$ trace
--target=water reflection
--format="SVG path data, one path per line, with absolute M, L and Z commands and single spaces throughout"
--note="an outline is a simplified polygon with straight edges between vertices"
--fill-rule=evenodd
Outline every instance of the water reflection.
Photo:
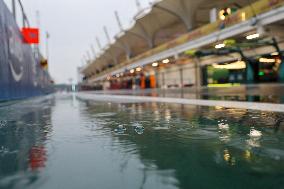
M 79 101 L 71 95 L 37 102 L 26 102 L 0 108 L 0 119 L 8 122 L 0 128 L 0 188 L 39 188 L 43 189 L 58 188 L 114 188 L 118 189 L 133 188 L 163 188 L 167 189 L 208 188 L 262 188 L 279 188 L 283 185 L 284 154 L 283 146 L 284 142 L 283 114 L 217 107 L 204 107 L 174 104 L 153 103 L 106 103 L 90 101 Z
M 235 157 L 232 156 L 232 153 L 231 155 L 228 149 L 225 149 L 223 153 L 224 153 L 223 156 L 224 160 L 229 164 L 227 165 L 234 166 L 236 164 L 236 160 Z
M 175 188 L 229 188 L 233 184 L 238 188 L 242 188 L 245 186 L 251 188 L 257 188 L 262 184 L 273 187 L 276 182 L 281 182 L 281 177 L 284 166 L 284 157 L 280 154 L 284 153 L 282 148 L 284 140 L 282 127 L 277 126 L 284 115 L 268 112 L 264 112 L 216 107 L 202 107 L 172 104 L 149 103 L 139 104 L 124 104 L 124 106 L 114 104 L 110 107 L 106 107 L 104 104 L 96 103 L 97 109 L 102 109 L 113 112 L 119 112 L 119 115 L 111 115 L 107 118 L 100 119 L 112 120 L 124 124 L 129 135 L 125 136 L 114 136 L 119 142 L 116 143 L 115 149 L 123 148 L 129 145 L 137 150 L 129 152 L 139 156 L 143 164 L 143 170 L 152 170 L 143 172 L 143 179 L 141 188 L 149 186 L 150 181 L 147 181 L 151 174 L 160 174 L 165 182 L 171 180 L 174 182 L 168 182 L 161 185 Z M 136 137 L 133 135 L 133 123 L 143 126 L 143 135 Z M 97 114 L 97 110 L 87 105 L 87 113 L 90 117 Z M 276 147 L 279 151 L 274 151 L 274 156 L 268 155 L 271 149 Z M 260 175 L 266 175 L 266 179 L 258 180 L 255 174 Z M 255 136 L 257 130 L 264 135 L 260 138 Z M 278 155 L 278 162 L 271 162 L 277 153 Z M 105 124 L 105 128 L 113 128 L 112 124 Z M 262 146 L 263 139 L 271 141 Z M 206 179 L 206 182 L 202 182 L 201 179 Z M 280 128 L 275 132 L 275 127 Z M 125 169 L 130 169 L 127 164 Z M 134 132 L 137 132 L 135 125 Z M 211 177 L 214 175 L 217 180 Z M 252 132 L 252 128 L 256 129 Z
M 38 170 L 41 168 L 44 168 L 46 165 L 47 157 L 46 150 L 44 146 L 35 147 L 37 146 L 30 148 L 29 161 L 29 165 L 30 167 L 33 171 Z
M 94 93 L 105 94 L 130 95 L 146 96 L 159 97 L 157 96 L 164 97 L 180 98 L 193 99 L 221 100 L 240 101 L 259 102 L 280 103 L 284 103 L 284 93 L 283 86 L 279 85 L 278 86 L 269 84 L 267 85 L 254 85 L 256 86 L 249 85 L 245 85 L 237 87 L 207 88 L 208 87 L 202 88 L 201 87 L 201 91 L 197 92 L 195 88 L 179 88 L 157 89 L 135 90 L 125 90 L 103 91 L 97 91 Z
M 45 145 L 51 135 L 52 130 L 51 123 L 51 110 L 53 101 L 49 99 L 39 99 L 34 102 L 30 101 L 25 101 L 8 106 L 0 107 L 0 114 L 2 122 L 0 129 L 0 188 L 18 188 L 27 186 L 37 180 L 39 176 L 37 170 L 44 168 L 46 165 L 47 158 L 48 158 Z

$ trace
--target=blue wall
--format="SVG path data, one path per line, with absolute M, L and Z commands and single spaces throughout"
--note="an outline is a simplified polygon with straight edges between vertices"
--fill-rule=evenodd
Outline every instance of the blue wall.
M 0 100 L 5 100 L 18 99 L 30 97 L 44 94 L 50 91 L 51 84 L 50 83 L 50 77 L 47 71 L 43 70 L 40 65 L 40 59 L 35 57 L 30 46 L 26 44 L 22 43 L 22 36 L 20 30 L 15 21 L 11 13 L 3 1 L 4 0 L 0 0 Z

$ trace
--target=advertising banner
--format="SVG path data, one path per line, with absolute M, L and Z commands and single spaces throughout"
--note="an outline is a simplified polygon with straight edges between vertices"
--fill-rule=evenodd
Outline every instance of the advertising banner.
M 36 57 L 30 45 L 23 43 L 23 37 L 21 32 L 15 21 L 13 16 L 7 7 L 3 0 L 0 0 L 0 101 L 7 100 L 25 98 L 40 95 L 46 93 L 50 83 L 50 78 L 48 72 L 42 69 L 40 63 L 41 57 Z

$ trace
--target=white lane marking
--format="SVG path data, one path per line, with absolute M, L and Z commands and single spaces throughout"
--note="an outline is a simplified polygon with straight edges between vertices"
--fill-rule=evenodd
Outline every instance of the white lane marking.
M 89 100 L 101 101 L 114 102 L 132 103 L 139 102 L 154 102 L 173 103 L 190 105 L 205 106 L 216 106 L 228 108 L 250 109 L 251 110 L 269 111 L 276 112 L 284 112 L 284 105 L 282 104 L 263 103 L 249 102 L 226 101 L 218 100 L 212 100 L 190 99 L 175 98 L 153 97 L 138 96 L 120 95 L 99 95 L 97 94 L 83 93 L 82 92 L 77 94 L 78 99 Z

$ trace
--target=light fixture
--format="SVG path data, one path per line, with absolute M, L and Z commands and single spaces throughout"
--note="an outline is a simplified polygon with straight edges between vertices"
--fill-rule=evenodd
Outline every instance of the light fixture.
M 243 12 L 241 14 L 242 21 L 245 21 L 246 19 L 246 14 L 247 13 Z
M 222 14 L 224 13 L 220 13 L 220 16 L 219 16 L 221 20 L 225 20 L 226 17 Z
M 120 74 L 116 74 L 116 77 L 119 78 L 120 76 Z
M 226 44 L 223 43 L 215 45 L 216 50 L 217 49 L 220 49 L 225 47 L 225 45 Z
M 135 71 L 136 70 L 132 69 L 131 68 L 130 73 L 134 73 Z
M 270 54 L 272 55 L 270 56 L 278 56 L 279 54 L 279 52 L 274 52 Z
M 227 16 L 231 15 L 232 13 L 232 9 L 230 8 L 225 8 L 219 11 L 219 17 L 221 20 L 225 20 Z
M 264 63 L 274 63 L 277 61 L 275 59 L 265 58 L 261 58 L 260 57 L 259 62 Z
M 260 37 L 260 34 L 258 33 L 254 33 L 256 34 L 253 34 L 246 36 L 246 39 L 249 40 L 255 39 Z
M 142 68 L 141 67 L 137 67 L 136 70 L 138 72 L 142 71 Z
M 153 68 L 154 67 L 158 67 L 156 66 L 160 65 L 156 62 L 152 63 Z
M 212 68 L 221 69 L 236 70 L 241 69 L 245 69 L 246 67 L 246 63 L 243 61 L 238 61 L 228 64 L 223 65 L 225 64 L 215 64 L 211 65 L 214 67 Z
M 162 61 L 164 64 L 167 64 L 171 61 L 169 59 L 165 59 Z

